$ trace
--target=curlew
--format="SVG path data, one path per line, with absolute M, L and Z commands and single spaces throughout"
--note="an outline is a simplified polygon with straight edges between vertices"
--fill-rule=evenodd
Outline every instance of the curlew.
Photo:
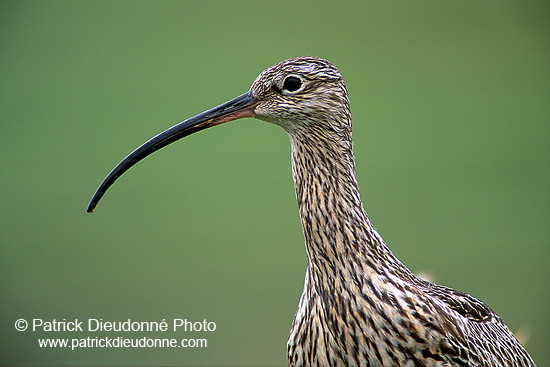
M 326 60 L 313 57 L 300 57 L 283 61 L 263 71 L 253 83 L 249 91 L 234 99 L 175 125 L 146 142 L 121 161 L 108 175 L 97 190 L 88 207 L 91 213 L 103 195 L 119 176 L 139 161 L 155 151 L 192 133 L 239 118 L 253 117 L 279 125 L 288 133 L 292 150 L 292 172 L 304 235 L 308 262 L 303 290 L 287 343 L 288 360 L 291 366 L 520 366 L 536 366 L 532 359 L 497 314 L 482 302 L 468 294 L 426 281 L 414 275 L 392 252 L 372 225 L 363 207 L 356 179 L 352 140 L 351 116 L 346 86 L 338 70 Z

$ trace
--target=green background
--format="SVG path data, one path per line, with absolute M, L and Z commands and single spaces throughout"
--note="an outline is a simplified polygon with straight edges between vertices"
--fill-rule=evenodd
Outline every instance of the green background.
M 280 60 L 308 54 L 327 58 L 339 68 L 350 90 L 358 177 L 369 216 L 394 252 L 414 271 L 431 274 L 435 281 L 478 296 L 499 313 L 512 330 L 527 338 L 527 348 L 540 366 L 550 365 L 549 280 L 550 87 L 549 4 L 545 1 L 421 1 L 321 3 L 317 2 L 9 1 L 0 2 L 0 80 L 1 244 L 0 271 L 1 308 L 0 361 L 7 365 L 285 365 L 286 339 L 301 292 L 306 261 L 290 171 L 288 138 L 280 128 L 258 120 L 245 119 L 202 132 L 152 155 L 122 177 L 106 195 L 93 216 L 85 213 L 87 202 L 102 179 L 117 162 L 144 141 L 173 124 L 245 92 L 259 72 Z M 215 321 L 217 330 L 209 333 L 137 333 L 17 332 L 13 325 L 18 318 L 161 321 L 176 318 Z M 86 349 L 38 348 L 37 337 L 145 337 L 208 338 L 207 349 Z

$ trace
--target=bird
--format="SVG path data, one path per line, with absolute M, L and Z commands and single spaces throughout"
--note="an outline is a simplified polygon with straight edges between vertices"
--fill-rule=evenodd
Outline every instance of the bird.
M 371 223 L 361 200 L 356 175 L 352 138 L 352 120 L 347 88 L 339 71 L 333 64 L 322 58 L 307 56 L 284 60 L 262 71 L 247 92 L 229 101 L 177 124 L 144 143 L 127 156 L 108 174 L 91 199 L 87 211 L 92 212 L 108 188 L 127 170 L 148 155 L 190 134 L 237 119 L 251 117 L 278 125 L 286 131 L 290 141 L 292 174 L 304 237 L 307 259 L 304 287 L 287 341 L 287 357 L 290 366 L 449 366 L 520 367 L 535 366 L 535 362 L 498 315 L 484 303 L 469 294 L 424 280 L 413 273 L 396 257 Z

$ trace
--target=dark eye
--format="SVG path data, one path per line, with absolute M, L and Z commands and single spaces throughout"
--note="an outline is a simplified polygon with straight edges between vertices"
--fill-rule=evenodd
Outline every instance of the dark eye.
M 283 85 L 283 89 L 290 92 L 294 92 L 300 89 L 302 82 L 298 77 L 293 76 L 289 76 L 284 80 Z

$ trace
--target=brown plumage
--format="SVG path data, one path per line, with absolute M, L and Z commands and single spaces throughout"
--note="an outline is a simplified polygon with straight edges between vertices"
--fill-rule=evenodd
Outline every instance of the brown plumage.
M 486 305 L 470 295 L 420 279 L 396 258 L 372 225 L 362 205 L 355 174 L 351 132 L 351 115 L 346 87 L 338 70 L 326 60 L 312 57 L 301 57 L 284 61 L 269 68 L 260 74 L 249 91 L 233 100 L 185 121 L 158 135 L 138 148 L 120 163 L 106 178 L 92 199 L 88 211 L 92 211 L 108 187 L 125 171 L 144 157 L 170 143 L 199 130 L 242 117 L 254 117 L 277 124 L 288 132 L 292 149 L 292 170 L 305 240 L 308 262 L 304 288 L 289 336 L 287 347 L 289 363 L 293 366 L 504 366 L 535 366 L 534 362 L 499 317 Z

